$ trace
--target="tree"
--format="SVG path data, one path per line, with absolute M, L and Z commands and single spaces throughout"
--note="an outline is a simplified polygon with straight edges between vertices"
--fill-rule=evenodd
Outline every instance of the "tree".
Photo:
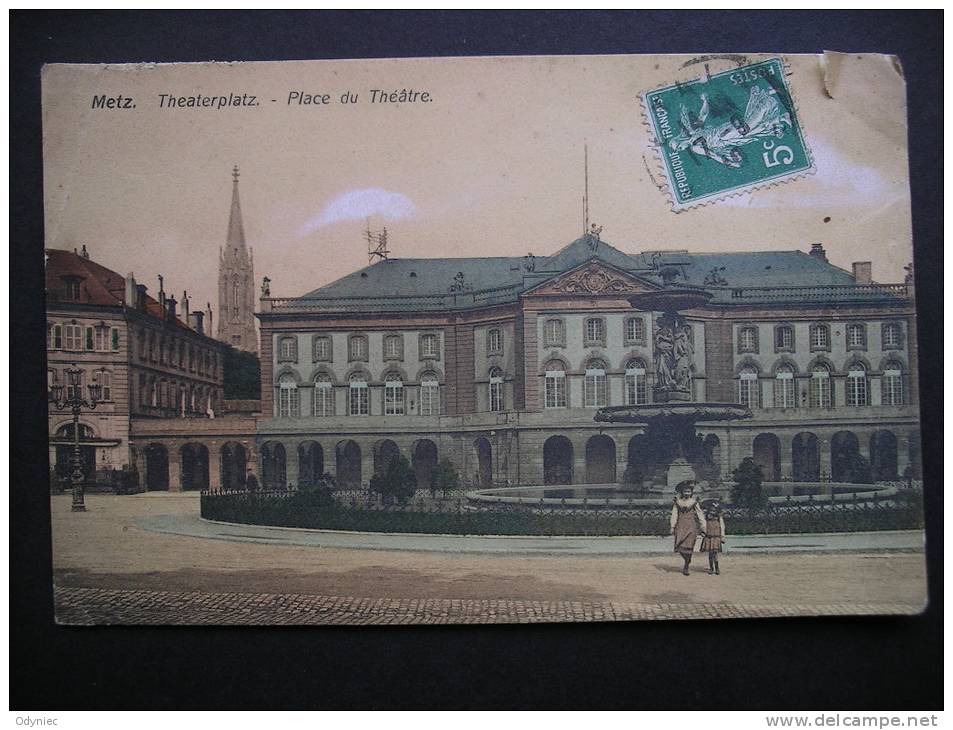
M 260 379 L 260 361 L 255 354 L 239 350 L 232 347 L 225 347 L 223 361 L 223 395 L 225 400 L 256 400 L 261 398 Z
M 437 465 L 432 473 L 430 487 L 431 496 L 435 497 L 438 490 L 442 492 L 445 498 L 451 490 L 459 488 L 459 475 L 456 469 L 452 463 L 448 458 L 443 458 Z
M 403 503 L 413 496 L 416 490 L 416 475 L 406 457 L 400 456 L 390 460 L 383 470 L 374 474 L 370 481 L 369 487 L 370 491 L 380 493 L 386 500 L 395 499 L 398 503 Z
M 752 510 L 766 507 L 768 500 L 762 488 L 764 477 L 762 467 L 754 462 L 751 457 L 746 457 L 732 473 L 734 483 L 731 490 L 732 502 L 736 506 Z

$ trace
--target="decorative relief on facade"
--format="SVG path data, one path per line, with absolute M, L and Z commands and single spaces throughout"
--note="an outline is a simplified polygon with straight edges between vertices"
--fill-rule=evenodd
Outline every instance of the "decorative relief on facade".
M 536 293 L 543 294 L 624 294 L 645 291 L 646 287 L 640 285 L 612 270 L 595 264 L 589 264 L 566 276 L 557 279 L 538 289 Z

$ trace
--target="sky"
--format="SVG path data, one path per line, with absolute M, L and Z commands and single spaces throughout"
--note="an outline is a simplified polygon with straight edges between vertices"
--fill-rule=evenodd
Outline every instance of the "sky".
M 590 220 L 603 227 L 602 239 L 629 253 L 661 249 L 705 251 L 808 250 L 813 242 L 823 243 L 832 262 L 849 270 L 853 261 L 872 261 L 875 281 L 901 282 L 911 256 L 905 89 L 901 72 L 889 56 L 828 54 L 784 57 L 798 115 L 815 163 L 815 174 L 678 213 L 671 210 L 640 103 L 642 92 L 693 78 L 734 68 L 738 59 L 653 56 L 526 57 L 46 67 L 43 74 L 43 112 L 46 246 L 70 249 L 85 245 L 95 260 L 123 274 L 131 272 L 154 293 L 160 273 L 170 293 L 189 292 L 193 310 L 209 301 L 217 312 L 218 250 L 225 244 L 234 164 L 240 167 L 240 192 L 246 239 L 254 251 L 256 280 L 269 276 L 273 296 L 298 296 L 368 264 L 364 226 L 388 228 L 391 257 L 549 255 L 582 235 L 583 147 L 588 146 Z M 371 90 L 427 92 L 427 99 L 400 103 L 371 101 Z M 258 105 L 187 107 L 189 96 L 258 101 Z M 119 108 L 92 108 L 101 95 L 118 101 Z M 182 106 L 159 105 L 163 96 L 185 100 Z M 357 95 L 357 102 L 340 103 L 345 93 Z M 330 103 L 298 103 L 308 96 Z M 749 54 L 743 64 L 768 57 Z

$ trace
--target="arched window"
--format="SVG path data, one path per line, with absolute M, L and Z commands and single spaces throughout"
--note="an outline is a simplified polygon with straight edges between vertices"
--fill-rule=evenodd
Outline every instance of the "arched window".
M 278 417 L 299 417 L 300 411 L 300 395 L 296 380 L 289 372 L 279 377 Z
M 439 357 L 439 344 L 437 335 L 428 333 L 420 336 L 420 355 L 422 359 L 435 359 Z
M 890 361 L 885 365 L 882 383 L 882 399 L 884 405 L 902 405 L 904 402 L 904 398 L 902 376 L 902 369 L 900 363 L 894 361 Z
M 811 372 L 810 391 L 810 406 L 813 408 L 830 408 L 832 405 L 832 392 L 830 370 L 824 363 L 819 363 L 814 365 Z
M 738 351 L 744 353 L 758 353 L 758 331 L 756 327 L 750 326 L 740 328 L 738 336 Z
M 439 385 L 436 374 L 432 372 L 428 372 L 421 375 L 420 394 L 420 415 L 436 416 L 440 413 L 439 390 Z
M 94 381 L 98 382 L 101 387 L 101 393 L 100 398 L 104 401 L 112 401 L 112 395 L 111 389 L 112 385 L 112 380 L 111 373 L 105 370 L 101 370 L 94 373 Z
M 279 339 L 278 348 L 278 361 L 288 361 L 293 362 L 297 361 L 297 337 L 283 337 Z
M 793 408 L 797 406 L 794 373 L 794 367 L 783 363 L 776 368 L 774 387 L 774 406 L 777 408 Z
M 334 398 L 333 385 L 330 377 L 325 374 L 318 374 L 314 380 L 314 389 L 312 413 L 316 417 L 329 417 L 334 415 Z
M 232 313 L 234 320 L 239 317 L 241 302 L 241 286 L 239 277 L 237 275 L 233 278 L 232 291 Z
M 332 361 L 332 342 L 330 336 L 316 335 L 312 339 L 313 361 L 318 362 Z
M 828 325 L 824 324 L 815 324 L 810 326 L 810 349 L 813 351 L 830 351 L 830 331 Z
M 153 407 L 159 407 L 159 388 L 157 380 L 152 382 L 150 398 L 152 408 Z
M 584 406 L 589 407 L 603 407 L 607 405 L 607 388 L 606 365 L 600 360 L 594 360 L 589 363 L 585 372 L 583 394 Z
M 487 350 L 488 354 L 501 354 L 503 350 L 503 333 L 501 329 L 495 328 L 489 330 L 487 334 Z
M 565 346 L 564 329 L 562 320 L 558 319 L 547 319 L 544 325 L 544 345 L 550 347 Z
M 384 389 L 384 415 L 405 415 L 403 382 L 399 373 L 390 373 L 385 376 Z
M 567 408 L 567 387 L 564 366 L 560 361 L 555 360 L 547 363 L 545 373 L 544 404 L 545 408 Z
M 403 356 L 403 343 L 401 335 L 388 335 L 384 337 L 383 347 L 385 360 L 400 360 Z
M 646 370 L 645 363 L 640 359 L 633 359 L 626 362 L 625 373 L 625 405 L 638 405 L 647 403 L 647 391 Z
M 603 319 L 599 318 L 589 318 L 585 320 L 584 329 L 585 345 L 588 346 L 596 345 L 605 346 L 605 323 Z
M 626 344 L 644 344 L 645 340 L 645 327 L 644 320 L 640 317 L 630 317 L 625 320 L 625 340 Z
M 369 415 L 369 400 L 368 385 L 364 375 L 360 374 L 353 374 L 349 381 L 349 386 L 348 413 L 352 416 L 365 416 Z
M 751 366 L 744 366 L 739 373 L 738 387 L 739 403 L 750 408 L 755 408 L 760 407 L 760 390 L 757 370 Z
M 489 373 L 489 411 L 501 411 L 505 410 L 503 377 L 503 371 L 499 368 L 493 367 Z
M 867 372 L 865 366 L 860 363 L 854 363 L 848 368 L 847 377 L 847 406 L 865 406 L 869 405 L 869 394 Z
M 348 359 L 352 362 L 367 361 L 368 355 L 368 346 L 366 336 L 362 335 L 352 335 L 348 341 Z
M 900 349 L 902 346 L 902 331 L 901 326 L 897 323 L 889 322 L 882 325 L 882 349 Z

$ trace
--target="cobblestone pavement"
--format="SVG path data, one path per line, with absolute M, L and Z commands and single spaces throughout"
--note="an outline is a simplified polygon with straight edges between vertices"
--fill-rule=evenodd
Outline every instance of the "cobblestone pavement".
M 911 606 L 900 604 L 763 605 L 738 603 L 644 604 L 624 605 L 608 602 L 447 599 L 374 599 L 349 596 L 326 596 L 299 594 L 175 592 L 169 591 L 131 591 L 85 588 L 56 588 L 57 623 L 74 625 L 99 624 L 334 625 L 515 623 L 781 617 L 821 615 L 908 614 L 917 612 Z

